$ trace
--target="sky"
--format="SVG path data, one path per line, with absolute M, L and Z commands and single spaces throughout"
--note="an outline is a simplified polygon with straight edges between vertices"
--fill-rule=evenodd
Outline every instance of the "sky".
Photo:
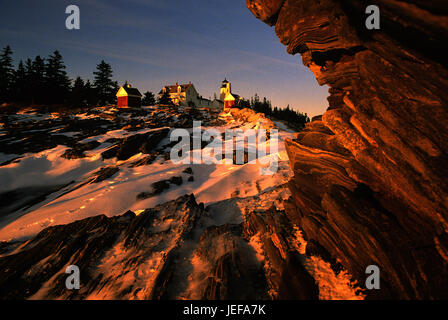
M 80 76 L 84 79 L 92 79 L 97 64 L 103 59 L 112 66 L 115 80 L 121 84 L 127 81 L 142 92 L 159 92 L 163 85 L 192 82 L 202 97 L 211 98 L 218 92 L 222 79 L 227 78 L 232 84 L 232 91 L 248 99 L 256 93 L 271 100 L 274 106 L 285 107 L 289 104 L 292 108 L 306 113 L 311 117 L 323 113 L 327 107 L 328 88 L 319 86 L 310 70 L 302 65 L 300 55 L 292 56 L 287 54 L 286 49 L 276 37 L 274 29 L 255 18 L 245 5 L 245 0 L 77 0 L 43 0 L 37 1 L 16 0 L 3 2 L 0 14 L 0 48 L 11 45 L 15 64 L 21 59 L 34 58 L 37 54 L 45 58 L 55 50 L 59 50 L 62 55 L 70 78 Z M 68 16 L 65 12 L 66 6 L 76 4 L 80 10 L 80 30 L 67 30 L 64 22 Z

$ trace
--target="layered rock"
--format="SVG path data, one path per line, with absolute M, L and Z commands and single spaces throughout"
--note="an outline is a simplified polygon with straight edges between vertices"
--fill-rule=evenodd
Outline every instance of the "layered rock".
M 192 237 L 192 232 L 204 212 L 203 206 L 197 204 L 193 196 L 187 195 L 178 199 L 145 211 L 137 216 L 132 211 L 120 216 L 109 218 L 102 215 L 74 222 L 67 225 L 51 227 L 44 230 L 10 254 L 0 258 L 0 296 L 4 299 L 22 299 L 26 298 L 49 299 L 83 299 L 87 298 L 100 299 L 165 298 L 177 283 L 170 281 L 176 268 L 172 266 L 187 240 Z M 64 270 L 70 265 L 77 265 L 80 271 L 81 289 L 71 291 L 66 289 L 65 282 L 67 275 Z
M 216 216 L 215 207 L 205 209 L 202 203 L 198 204 L 193 195 L 187 195 L 146 210 L 138 215 L 130 211 L 120 216 L 108 217 L 101 215 L 63 225 L 46 228 L 33 238 L 24 242 L 0 242 L 0 299 L 206 299 L 210 300 L 281 299 L 317 299 L 319 292 L 314 280 L 302 265 L 300 256 L 291 237 L 291 225 L 284 213 L 275 209 L 263 210 L 246 207 L 247 213 L 241 218 L 244 222 L 217 224 L 211 217 Z M 78 266 L 80 274 L 80 290 L 69 290 L 66 286 L 66 268 L 71 265 Z M 259 239 L 259 245 L 253 246 L 254 239 Z
M 288 204 L 287 214 L 303 231 L 306 239 L 320 248 L 323 256 L 330 256 L 339 261 L 362 284 L 366 278 L 366 266 L 376 264 L 381 270 L 381 289 L 366 292 L 368 298 L 432 299 L 448 297 L 448 151 L 448 74 L 446 58 L 447 52 L 443 45 L 448 38 L 448 6 L 441 2 L 429 3 L 422 1 L 376 1 L 381 13 L 381 29 L 377 31 L 366 30 L 365 23 L 367 2 L 355 0 L 247 0 L 247 5 L 254 15 L 275 28 L 276 34 L 291 54 L 300 53 L 304 64 L 312 70 L 321 85 L 330 85 L 329 107 L 323 116 L 315 118 L 295 140 L 286 142 L 294 176 L 289 185 L 293 195 Z
M 126 160 L 140 152 L 146 154 L 152 153 L 157 146 L 169 133 L 169 129 L 165 128 L 161 128 L 147 133 L 141 134 L 136 134 L 126 138 L 120 139 L 116 145 L 102 153 L 102 157 L 105 159 L 109 159 L 115 157 L 119 160 Z

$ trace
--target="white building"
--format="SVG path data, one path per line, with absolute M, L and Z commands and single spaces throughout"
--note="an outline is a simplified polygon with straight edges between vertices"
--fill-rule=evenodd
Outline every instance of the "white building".
M 182 84 L 168 85 L 163 87 L 159 93 L 159 97 L 168 92 L 171 99 L 174 104 L 180 106 L 188 106 L 203 107 L 221 109 L 223 108 L 224 104 L 223 102 L 217 99 L 211 100 L 203 98 L 198 93 L 194 86 L 191 82 L 187 84 Z

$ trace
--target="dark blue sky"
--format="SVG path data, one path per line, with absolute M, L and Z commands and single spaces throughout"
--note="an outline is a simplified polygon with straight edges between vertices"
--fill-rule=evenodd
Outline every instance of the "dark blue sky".
M 231 81 L 234 92 L 248 98 L 256 92 L 271 99 L 274 105 L 282 107 L 289 105 L 312 116 L 323 113 L 327 105 L 327 88 L 318 86 L 313 74 L 302 65 L 300 56 L 290 56 L 275 35 L 274 30 L 255 18 L 245 6 L 245 0 L 129 0 L 125 1 L 111 0 L 43 0 L 37 1 L 16 0 L 3 2 L 0 14 L 0 46 L 11 45 L 15 61 L 38 55 L 45 56 L 58 49 L 63 56 L 69 75 L 91 79 L 96 64 L 102 59 L 111 64 L 114 71 L 114 77 L 120 84 L 127 80 L 142 91 L 148 90 L 158 92 L 164 84 L 191 81 L 203 97 L 213 97 L 224 77 Z M 81 15 L 81 30 L 67 30 L 65 26 L 65 7 L 71 4 L 79 5 Z

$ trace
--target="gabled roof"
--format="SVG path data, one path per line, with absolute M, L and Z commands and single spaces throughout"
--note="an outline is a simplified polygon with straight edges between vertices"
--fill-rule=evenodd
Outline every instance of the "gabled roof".
M 125 91 L 129 94 L 127 95 L 133 96 L 137 96 L 142 97 L 142 95 L 138 89 L 136 88 L 128 87 L 124 87 Z
M 120 92 L 120 91 L 124 90 L 128 96 L 142 97 L 142 95 L 138 89 L 136 88 L 131 87 L 128 85 L 123 85 L 119 90 L 117 93 L 117 96 Z
M 240 95 L 233 93 L 229 93 L 225 96 L 224 100 L 233 100 L 230 98 L 234 98 L 235 100 L 236 101 L 240 99 L 241 99 Z
M 176 93 L 178 92 L 178 88 L 180 85 L 181 89 L 181 92 L 186 92 L 194 84 L 188 83 L 190 84 L 171 85 L 165 86 L 162 88 L 166 88 L 170 94 L 172 93 Z M 158 93 L 161 94 L 163 93 L 163 89 Z

